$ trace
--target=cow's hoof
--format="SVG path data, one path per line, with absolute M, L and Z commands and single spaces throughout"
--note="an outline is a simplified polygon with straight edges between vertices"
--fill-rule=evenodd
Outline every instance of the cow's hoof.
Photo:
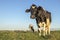
M 38 35 L 41 36 L 41 34 Z

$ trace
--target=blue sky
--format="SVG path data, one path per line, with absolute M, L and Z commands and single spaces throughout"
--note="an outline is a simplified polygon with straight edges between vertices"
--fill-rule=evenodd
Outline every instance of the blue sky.
M 28 29 L 29 24 L 33 24 L 35 29 L 37 29 L 37 27 L 35 19 L 30 19 L 30 13 L 26 13 L 25 11 L 28 7 L 29 9 L 32 4 L 36 4 L 38 7 L 39 5 L 42 6 L 44 8 L 46 9 L 44 10 L 49 10 L 47 11 L 51 12 L 52 16 L 52 19 L 51 28 L 60 28 L 60 17 L 59 19 L 60 15 L 60 0 L 0 0 L 0 30 L 10 30 L 8 29 L 13 30 L 11 29 L 16 30 L 24 29 L 22 30 L 27 29 Z

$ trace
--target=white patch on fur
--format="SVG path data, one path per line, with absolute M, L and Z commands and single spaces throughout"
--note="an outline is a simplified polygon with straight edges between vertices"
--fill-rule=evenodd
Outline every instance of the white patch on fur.
M 32 6 L 33 10 L 35 7 L 36 6 Z
M 40 27 L 42 28 L 39 28 L 39 30 L 44 30 L 44 27 Z

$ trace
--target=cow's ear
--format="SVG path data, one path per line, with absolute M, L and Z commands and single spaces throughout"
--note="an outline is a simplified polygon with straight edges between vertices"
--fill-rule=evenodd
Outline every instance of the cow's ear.
M 26 9 L 25 13 L 26 12 L 30 12 L 30 9 Z
M 42 6 L 39 6 L 38 9 L 39 10 L 43 9 Z

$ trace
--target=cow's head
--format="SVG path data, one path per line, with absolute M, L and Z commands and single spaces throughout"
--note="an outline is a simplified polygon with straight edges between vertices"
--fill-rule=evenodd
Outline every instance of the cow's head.
M 35 4 L 32 4 L 30 8 L 31 9 L 26 9 L 27 14 L 29 11 L 31 13 L 30 18 L 34 19 L 35 17 L 36 19 L 37 7 Z

